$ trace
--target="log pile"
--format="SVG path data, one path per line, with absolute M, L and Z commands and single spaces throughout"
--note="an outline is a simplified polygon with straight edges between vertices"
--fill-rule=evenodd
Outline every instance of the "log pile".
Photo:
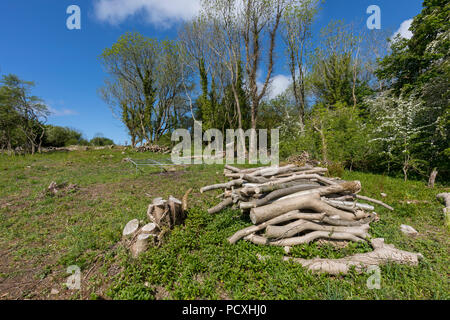
M 264 167 L 248 169 L 240 169 L 226 164 L 223 174 L 232 180 L 225 183 L 206 186 L 200 189 L 201 193 L 212 190 L 223 189 L 223 193 L 218 196 L 222 201 L 207 211 L 212 214 L 220 211 L 227 207 L 238 208 L 249 215 L 253 225 L 238 231 L 229 237 L 228 241 L 233 244 L 242 239 L 258 245 L 282 246 L 288 254 L 291 246 L 309 243 L 318 239 L 360 242 L 368 240 L 370 223 L 379 219 L 372 205 L 357 200 L 362 200 L 382 206 L 390 210 L 395 210 L 381 201 L 359 195 L 362 184 L 358 181 L 345 181 L 338 178 L 325 177 L 326 168 L 315 167 L 310 164 L 302 165 L 292 164 L 280 167 Z M 372 239 L 371 244 L 375 251 L 365 254 L 352 256 L 341 260 L 326 259 L 308 260 L 285 258 L 285 260 L 292 260 L 314 271 L 333 273 L 347 272 L 351 266 L 358 265 L 364 267 L 392 262 L 415 265 L 422 255 L 398 250 L 390 245 L 385 245 L 382 239 Z
M 166 154 L 171 152 L 171 151 L 170 147 L 158 145 L 159 144 L 153 144 L 149 142 L 146 142 L 146 143 L 136 148 L 136 151 L 139 152 L 146 152 L 161 153 Z
M 189 189 L 183 197 L 182 201 L 181 201 L 171 195 L 166 201 L 162 198 L 155 198 L 152 203 L 148 206 L 147 213 L 148 223 L 134 219 L 128 222 L 125 226 L 122 233 L 123 239 L 129 249 L 133 258 L 137 258 L 142 253 L 146 251 L 151 246 L 156 246 L 160 245 L 165 235 L 177 225 L 182 225 L 187 215 L 187 198 L 192 189 Z
M 369 223 L 377 218 L 373 206 L 355 201 L 362 186 L 359 181 L 344 181 L 337 178 L 328 178 L 324 176 L 328 169 L 309 165 L 299 166 L 292 164 L 280 167 L 267 167 L 248 169 L 239 169 L 226 164 L 224 174 L 233 180 L 228 182 L 204 187 L 200 190 L 202 193 L 210 190 L 225 189 L 219 197 L 224 198 L 218 205 L 208 210 L 209 213 L 216 213 L 229 206 L 233 206 L 249 213 L 253 226 L 239 231 L 228 239 L 230 243 L 234 243 L 243 238 L 248 241 L 261 245 L 290 246 L 311 242 L 316 239 L 323 238 L 336 240 L 363 241 L 368 235 Z M 364 197 L 370 201 L 374 199 Z
M 310 242 L 320 238 L 336 240 L 363 241 L 368 237 L 369 223 L 378 218 L 372 205 L 355 201 L 362 196 L 356 195 L 361 189 L 361 183 L 357 181 L 344 181 L 337 178 L 328 178 L 324 176 L 328 169 L 309 165 L 299 166 L 292 164 L 280 167 L 267 167 L 248 169 L 239 169 L 226 164 L 224 172 L 225 176 L 232 179 L 228 182 L 202 187 L 200 192 L 218 189 L 225 189 L 219 197 L 223 199 L 219 204 L 207 211 L 211 213 L 216 213 L 227 207 L 232 206 L 250 214 L 250 218 L 254 225 L 237 232 L 228 239 L 230 243 L 236 243 L 241 238 L 259 245 L 291 246 Z M 378 200 L 362 197 L 367 201 L 371 201 L 392 208 Z

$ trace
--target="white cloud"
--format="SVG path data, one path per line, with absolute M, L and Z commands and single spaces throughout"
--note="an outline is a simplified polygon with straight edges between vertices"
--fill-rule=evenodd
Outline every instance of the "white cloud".
M 272 99 L 281 94 L 289 87 L 293 79 L 289 76 L 287 76 L 280 74 L 273 77 L 272 80 L 269 94 L 268 95 L 268 99 Z
M 94 4 L 95 14 L 100 21 L 109 23 L 114 25 L 119 24 L 129 18 L 138 14 L 142 14 L 149 23 L 165 27 L 176 21 L 184 21 L 188 20 L 197 14 L 200 9 L 200 0 L 97 0 Z
M 392 38 L 394 38 L 398 35 L 399 35 L 403 38 L 407 39 L 411 39 L 413 35 L 413 33 L 409 30 L 413 19 L 408 19 L 410 20 L 405 20 L 405 21 L 401 23 L 400 28 L 393 34 Z
M 51 116 L 57 117 L 68 116 L 77 115 L 79 114 L 75 111 L 70 109 L 65 108 L 61 109 L 56 109 L 49 106 L 48 107 L 49 112 L 50 110 Z

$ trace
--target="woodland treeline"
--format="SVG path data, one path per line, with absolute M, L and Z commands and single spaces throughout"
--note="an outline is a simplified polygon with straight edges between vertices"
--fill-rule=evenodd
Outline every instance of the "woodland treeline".
M 433 170 L 438 172 L 438 180 L 448 181 L 450 172 L 449 123 L 449 36 L 450 5 L 448 0 L 424 0 L 421 14 L 414 18 L 411 26 L 412 38 L 392 37 L 393 32 L 367 29 L 365 21 L 357 24 L 333 20 L 317 34 L 312 32 L 316 17 L 321 10 L 322 0 L 205 0 L 197 17 L 179 26 L 177 39 L 171 40 L 154 39 L 138 33 L 126 33 L 100 55 L 100 62 L 107 76 L 99 93 L 127 129 L 132 146 L 147 143 L 169 144 L 171 133 L 175 128 L 192 128 L 195 121 L 201 121 L 204 129 L 280 129 L 280 157 L 286 157 L 307 151 L 311 157 L 339 167 L 427 179 Z M 27 113 L 34 122 L 24 122 L 19 129 L 32 150 L 40 145 L 30 141 L 41 141 L 42 121 L 45 117 L 39 101 L 30 98 L 28 102 L 34 106 L 34 113 Z M 277 76 L 288 74 L 289 88 L 275 96 Z M 1 116 L 2 144 L 8 143 L 10 118 Z M 4 78 L 2 90 L 8 90 L 8 79 Z
M 0 150 L 6 150 L 8 154 L 41 152 L 42 148 L 49 147 L 62 147 L 72 145 L 88 145 L 101 146 L 115 144 L 112 140 L 98 135 L 89 141 L 83 137 L 82 133 L 73 128 L 63 127 L 46 124 L 47 118 L 50 114 L 49 108 L 41 98 L 32 95 L 31 91 L 34 86 L 34 82 L 22 80 L 15 75 L 4 75 L 0 81 Z
M 317 36 L 313 36 L 312 26 L 322 3 L 316 0 L 210 0 L 202 2 L 202 8 L 198 17 L 180 27 L 177 40 L 163 40 L 148 38 L 138 33 L 126 33 L 110 48 L 105 49 L 100 59 L 108 77 L 100 93 L 127 128 L 133 146 L 147 141 L 161 143 L 169 140 L 171 131 L 178 127 L 191 128 L 194 121 L 202 121 L 203 129 L 251 128 L 280 129 L 281 157 L 307 151 L 312 157 L 349 168 L 379 172 L 426 177 L 437 167 L 440 179 L 448 179 L 450 150 L 448 142 L 449 124 L 449 0 L 424 0 L 422 13 L 415 17 L 410 30 L 414 34 L 410 40 L 399 37 L 388 39 L 393 34 L 332 20 Z M 276 66 L 289 72 L 291 85 L 286 91 L 274 97 L 271 92 Z

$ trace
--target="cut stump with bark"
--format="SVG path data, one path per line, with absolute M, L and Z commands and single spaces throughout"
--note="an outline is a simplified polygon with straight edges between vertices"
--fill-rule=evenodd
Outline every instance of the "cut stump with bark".
M 126 224 L 123 230 L 122 234 L 124 238 L 132 238 L 137 232 L 139 228 L 139 220 L 137 219 L 133 219 Z

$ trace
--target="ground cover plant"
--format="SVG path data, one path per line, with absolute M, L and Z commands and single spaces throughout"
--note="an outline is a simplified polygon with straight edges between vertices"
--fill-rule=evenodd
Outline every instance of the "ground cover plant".
M 359 172 L 343 171 L 342 178 L 348 180 L 360 180 L 363 187 L 362 194 L 378 199 L 381 192 L 388 194 L 383 200 L 395 208 L 394 212 L 375 206 L 381 220 L 371 224 L 371 237 L 379 237 L 403 250 L 422 253 L 424 258 L 417 267 L 394 265 L 382 266 L 380 289 L 369 289 L 366 284 L 370 275 L 351 272 L 344 276 L 316 275 L 296 264 L 281 261 L 283 248 L 259 246 L 243 241 L 230 245 L 226 239 L 236 231 L 251 224 L 249 217 L 238 211 L 229 209 L 217 214 L 208 214 L 207 209 L 220 201 L 214 197 L 220 192 L 200 194 L 199 187 L 224 181 L 222 165 L 195 165 L 161 173 L 158 168 L 146 168 L 136 174 L 134 167 L 123 159 L 128 157 L 144 159 L 168 157 L 160 154 L 140 153 L 120 147 L 110 149 L 60 152 L 20 156 L 0 155 L 0 299 L 302 299 L 448 299 L 448 273 L 449 253 L 448 230 L 445 226 L 441 203 L 436 200 L 436 194 L 449 191 L 448 186 L 437 183 L 435 188 L 426 188 L 426 182 Z M 131 218 L 145 219 L 148 204 L 156 197 L 182 197 L 188 188 L 194 188 L 189 200 L 188 216 L 184 225 L 175 227 L 161 246 L 151 248 L 137 259 L 132 259 L 120 242 L 122 228 Z M 336 258 L 372 250 L 367 243 L 350 244 L 342 249 L 328 243 L 316 242 L 311 244 L 292 247 L 291 256 L 305 258 Z M 66 286 L 67 266 L 80 266 L 82 275 L 81 290 L 69 290 Z M 75 184 L 77 188 L 50 195 L 45 191 L 52 181 Z M 412 225 L 419 233 L 418 237 L 407 236 L 400 231 L 400 224 Z M 262 261 L 257 258 L 258 254 L 270 257 Z

